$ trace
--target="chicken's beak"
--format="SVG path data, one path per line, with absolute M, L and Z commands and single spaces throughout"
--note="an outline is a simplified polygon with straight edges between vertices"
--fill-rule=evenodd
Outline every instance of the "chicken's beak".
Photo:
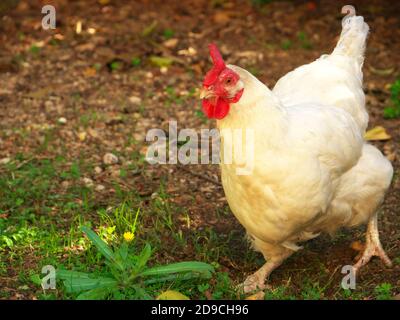
M 207 99 L 211 97 L 215 96 L 214 92 L 208 88 L 204 88 L 204 86 L 200 91 L 200 96 L 199 94 L 200 99 Z

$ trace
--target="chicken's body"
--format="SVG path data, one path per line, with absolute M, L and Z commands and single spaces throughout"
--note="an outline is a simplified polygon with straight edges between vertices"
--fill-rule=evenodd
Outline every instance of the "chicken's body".
M 362 84 L 361 67 L 368 28 L 360 17 L 351 17 L 346 23 L 337 47 L 331 56 L 326 56 L 309 65 L 297 69 L 280 80 L 272 91 L 244 69 L 229 64 L 223 72 L 237 74 L 239 81 L 222 73 L 218 80 L 213 80 L 219 69 L 225 66 L 214 56 L 217 67 L 209 73 L 205 80 L 206 95 L 212 98 L 203 105 L 208 114 L 216 114 L 221 136 L 221 150 L 230 150 L 230 130 L 240 129 L 246 136 L 246 130 L 252 131 L 254 150 L 254 157 L 250 157 L 253 169 L 249 175 L 238 175 L 238 168 L 249 167 L 245 159 L 234 159 L 233 163 L 225 163 L 223 155 L 221 163 L 221 178 L 227 200 L 233 213 L 244 227 L 252 241 L 255 249 L 261 252 L 267 261 L 264 266 L 245 281 L 244 291 L 262 288 L 266 277 L 289 256 L 298 249 L 301 242 L 314 238 L 321 232 L 333 233 L 337 228 L 355 226 L 368 222 L 367 247 L 361 260 L 355 265 L 356 269 L 368 262 L 372 255 L 379 255 L 388 266 L 390 262 L 380 245 L 377 227 L 377 210 L 392 179 L 393 169 L 390 163 L 378 149 L 364 142 L 363 137 L 368 121 Z M 211 90 L 224 94 L 223 98 L 214 99 Z M 218 104 L 227 110 L 218 114 Z M 228 99 L 235 100 L 227 106 Z M 241 147 L 233 145 L 234 150 Z
M 248 175 L 237 175 L 239 169 L 247 166 L 241 161 L 225 164 L 221 161 L 222 181 L 227 199 L 234 214 L 244 226 L 250 235 L 266 242 L 280 244 L 287 247 L 296 247 L 295 243 L 301 233 L 310 231 L 312 223 L 326 212 L 340 182 L 340 177 L 357 163 L 361 153 L 363 141 L 356 123 L 348 113 L 334 107 L 323 107 L 311 104 L 287 107 L 282 106 L 268 89 L 248 72 L 235 66 L 228 66 L 238 73 L 245 84 L 246 90 L 240 102 L 236 104 L 227 117 L 218 123 L 222 140 L 222 150 L 226 139 L 224 134 L 229 132 L 224 129 L 253 130 L 255 155 L 254 156 L 252 173 Z M 257 90 L 261 95 L 252 102 L 253 95 Z M 235 121 L 240 117 L 240 122 Z M 248 98 L 247 93 L 252 95 Z

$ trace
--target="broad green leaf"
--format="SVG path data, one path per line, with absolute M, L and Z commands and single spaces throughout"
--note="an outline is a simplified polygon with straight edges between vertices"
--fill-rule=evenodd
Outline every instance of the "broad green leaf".
M 208 273 L 196 273 L 190 272 L 188 273 L 181 273 L 169 275 L 161 277 L 154 277 L 143 281 L 144 284 L 147 285 L 158 283 L 175 281 L 179 280 L 180 281 L 184 281 L 201 278 L 205 278 L 207 279 L 211 277 L 211 273 L 207 272 Z
M 121 261 L 123 264 L 126 260 L 128 256 L 128 244 L 125 242 L 123 242 L 120 247 L 116 250 L 115 255 L 114 255 L 117 259 L 117 257 L 121 258 L 116 260 L 121 260 Z
M 114 288 L 110 286 L 111 287 L 103 287 L 92 289 L 88 291 L 81 293 L 77 298 L 77 300 L 101 300 L 105 299 L 110 292 L 111 290 L 116 288 L 116 285 Z
M 115 279 L 100 277 L 98 278 L 68 278 L 64 280 L 64 284 L 68 292 L 77 292 L 89 290 L 99 288 L 111 288 L 116 287 L 118 283 Z
M 171 290 L 167 290 L 159 295 L 156 299 L 157 300 L 190 300 L 189 297 L 188 297 L 177 291 Z
M 154 300 L 154 298 L 149 295 L 145 289 L 141 287 L 136 285 L 132 285 L 132 288 L 135 289 L 136 292 L 137 298 L 142 299 L 150 300 Z
M 61 280 L 68 279 L 76 278 L 79 279 L 89 279 L 94 276 L 90 275 L 92 274 L 80 272 L 75 271 L 63 270 L 57 270 L 56 273 L 56 278 L 63 279 Z
M 159 276 L 177 273 L 192 272 L 208 274 L 214 272 L 214 268 L 209 264 L 201 262 L 190 261 L 186 262 L 175 263 L 163 266 L 155 267 L 143 271 L 140 275 L 145 277 L 148 276 Z
M 136 267 L 137 270 L 139 271 L 143 269 L 143 267 L 145 267 L 150 257 L 151 257 L 152 251 L 151 247 L 149 243 L 147 243 L 143 249 L 138 257 L 138 261 Z
M 38 274 L 33 274 L 30 276 L 30 280 L 35 284 L 40 286 L 42 284 L 42 280 Z

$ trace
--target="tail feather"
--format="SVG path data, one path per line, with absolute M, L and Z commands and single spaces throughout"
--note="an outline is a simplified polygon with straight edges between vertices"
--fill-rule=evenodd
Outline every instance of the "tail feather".
M 366 41 L 369 31 L 369 26 L 364 22 L 364 18 L 361 16 L 355 16 L 355 12 L 354 7 L 350 15 L 345 16 L 342 24 L 343 26 L 342 31 L 337 45 L 332 54 L 345 55 L 356 59 L 359 64 L 362 65 L 364 60 L 364 54 L 366 45 Z

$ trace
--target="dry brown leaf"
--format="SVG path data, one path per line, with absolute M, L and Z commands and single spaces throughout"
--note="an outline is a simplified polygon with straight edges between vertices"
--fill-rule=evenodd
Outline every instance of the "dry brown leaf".
M 94 138 L 97 138 L 99 135 L 97 130 L 90 128 L 88 130 L 89 135 Z
M 84 76 L 87 77 L 91 77 L 95 76 L 97 72 L 96 69 L 92 68 L 86 68 L 84 72 Z
M 365 248 L 365 244 L 364 244 L 360 241 L 355 241 L 351 243 L 350 248 L 356 251 L 362 252 Z
M 224 24 L 230 21 L 230 17 L 228 13 L 223 11 L 218 11 L 220 12 L 216 12 L 213 17 L 214 22 L 218 24 Z

